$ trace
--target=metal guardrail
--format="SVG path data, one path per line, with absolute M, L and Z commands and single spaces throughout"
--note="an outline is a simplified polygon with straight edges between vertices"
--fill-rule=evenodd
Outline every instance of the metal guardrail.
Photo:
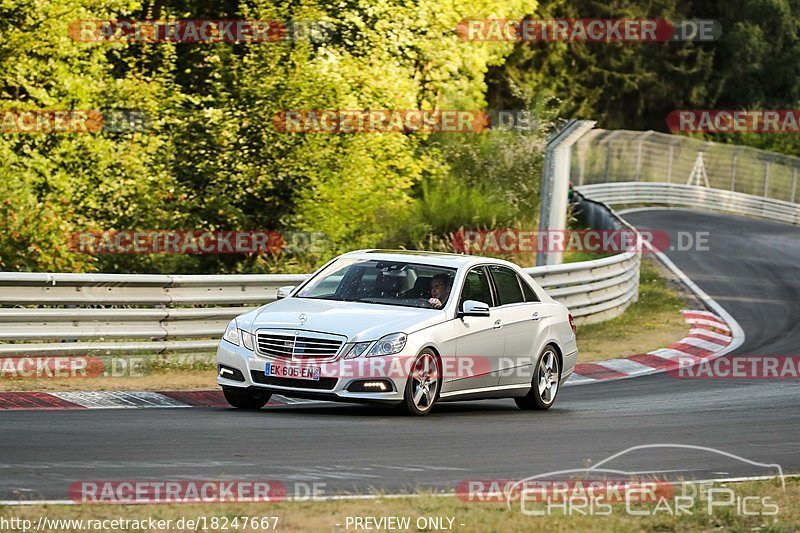
M 301 283 L 308 275 L 199 275 L 195 276 L 84 274 L 0 273 L 0 315 L 0 356 L 95 354 L 118 352 L 208 351 L 215 347 L 229 320 L 252 307 L 276 300 L 277 287 Z M 596 321 L 621 312 L 635 297 L 638 284 L 638 254 L 626 253 L 594 261 L 525 269 L 553 297 L 565 303 L 579 321 Z
M 788 202 L 729 191 L 699 186 L 664 183 L 630 182 L 589 184 L 577 188 L 582 194 L 610 205 L 631 205 L 642 204 L 675 206 L 730 213 L 772 220 L 796 225 L 800 225 L 800 205 Z
M 157 275 L 0 273 L 0 324 L 0 355 L 29 355 L 80 354 L 114 352 L 161 352 L 167 350 L 207 351 L 214 348 L 230 319 L 248 309 L 247 305 L 259 305 L 276 299 L 277 287 L 300 283 L 308 275 Z

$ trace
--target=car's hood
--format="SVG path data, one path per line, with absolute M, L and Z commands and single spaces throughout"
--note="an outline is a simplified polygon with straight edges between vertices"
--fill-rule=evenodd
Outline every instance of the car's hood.
M 361 341 L 376 340 L 385 335 L 398 332 L 410 333 L 446 321 L 446 313 L 441 310 L 394 306 L 366 303 L 319 300 L 304 298 L 288 298 L 266 305 L 239 317 L 240 327 L 252 331 L 261 328 L 287 328 L 347 335 L 349 341 Z M 305 321 L 301 321 L 301 314 L 304 315 Z

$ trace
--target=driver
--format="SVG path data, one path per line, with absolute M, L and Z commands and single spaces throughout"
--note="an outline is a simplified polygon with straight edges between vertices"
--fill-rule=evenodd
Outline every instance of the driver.
M 428 300 L 428 303 L 433 307 L 438 309 L 444 306 L 448 298 L 450 290 L 450 278 L 445 274 L 438 274 L 432 278 L 431 285 L 431 296 Z

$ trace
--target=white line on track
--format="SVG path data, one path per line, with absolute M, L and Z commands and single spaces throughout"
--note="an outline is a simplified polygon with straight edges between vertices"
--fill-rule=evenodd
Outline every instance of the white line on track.
M 429 493 L 364 494 L 348 495 L 333 495 L 321 498 L 315 501 L 368 500 L 430 497 L 457 497 L 456 492 L 433 492 Z M 81 503 L 70 500 L 0 500 L 0 506 L 23 506 L 46 505 L 82 505 Z M 695 483 L 738 483 L 752 481 L 763 481 L 777 479 L 777 476 L 744 476 L 740 477 L 718 478 L 691 481 Z M 800 474 L 784 474 L 782 478 L 800 478 Z M 101 504 L 93 503 L 88 505 L 96 506 Z M 297 501 L 308 503 L 306 499 Z M 287 498 L 287 502 L 296 501 Z M 142 505 L 138 503 L 130 505 Z M 117 503 L 110 505 L 121 505 Z
M 652 248 L 647 241 L 643 241 L 645 244 L 668 269 L 675 275 L 701 300 L 719 316 L 725 320 L 732 334 L 732 338 L 731 343 L 719 352 L 715 354 L 715 357 L 722 356 L 735 350 L 741 346 L 745 340 L 745 333 L 737 321 L 719 304 L 698 286 L 663 253 Z

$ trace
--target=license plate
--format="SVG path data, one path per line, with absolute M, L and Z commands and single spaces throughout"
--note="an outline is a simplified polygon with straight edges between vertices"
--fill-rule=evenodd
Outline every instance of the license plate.
M 289 366 L 270 363 L 266 363 L 265 370 L 266 376 L 278 377 L 296 379 L 302 379 L 318 381 L 320 378 L 320 367 L 294 366 Z

